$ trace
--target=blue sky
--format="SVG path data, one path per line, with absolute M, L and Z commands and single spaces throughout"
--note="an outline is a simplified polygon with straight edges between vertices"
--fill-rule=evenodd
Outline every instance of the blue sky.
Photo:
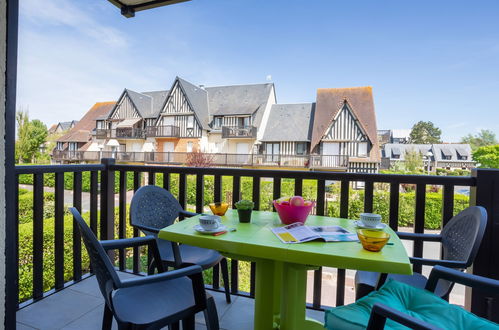
M 373 87 L 378 129 L 409 128 L 419 120 L 432 121 L 442 129 L 445 142 L 457 141 L 466 134 L 489 128 L 499 135 L 499 1 L 352 1 L 320 0 L 301 1 L 267 0 L 197 0 L 137 13 L 136 18 L 126 19 L 107 0 L 22 0 L 20 11 L 18 108 L 28 109 L 32 118 L 39 118 L 47 124 L 79 118 L 97 101 L 117 100 L 124 87 L 139 91 L 168 89 L 177 75 L 197 84 L 221 85 L 265 82 L 269 75 L 275 83 L 278 103 L 314 102 L 316 88 L 364 86 L 369 85 Z

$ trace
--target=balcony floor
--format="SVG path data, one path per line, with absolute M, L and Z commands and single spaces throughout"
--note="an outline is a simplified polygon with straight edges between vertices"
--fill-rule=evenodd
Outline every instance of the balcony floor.
M 17 330 L 47 329 L 84 330 L 101 329 L 101 325 L 104 301 L 98 287 L 95 277 L 93 276 L 80 282 L 27 307 L 17 312 Z M 223 293 L 209 291 L 215 298 L 218 311 L 221 329 L 236 329 L 240 330 L 253 329 L 253 314 L 254 300 L 249 298 L 232 296 L 232 304 L 227 304 Z M 206 329 L 203 316 L 201 312 L 196 317 L 196 329 Z M 308 316 L 322 321 L 324 313 L 312 310 L 307 310 Z M 134 277 L 134 275 L 123 273 L 119 273 L 122 278 Z M 118 328 L 113 321 L 113 330 Z

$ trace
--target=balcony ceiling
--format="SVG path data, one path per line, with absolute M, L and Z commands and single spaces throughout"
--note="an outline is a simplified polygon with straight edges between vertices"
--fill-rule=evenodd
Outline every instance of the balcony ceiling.
M 138 11 L 149 9 L 162 6 L 174 4 L 191 0 L 107 0 L 116 6 L 121 9 L 121 14 L 129 18 L 135 16 L 135 12 Z

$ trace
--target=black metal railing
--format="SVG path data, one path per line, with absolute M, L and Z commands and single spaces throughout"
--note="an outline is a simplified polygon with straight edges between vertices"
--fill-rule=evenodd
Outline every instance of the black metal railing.
M 347 168 L 349 164 L 349 155 L 310 155 L 310 168 L 330 168 L 332 169 Z
M 150 126 L 146 128 L 146 136 L 149 137 L 179 137 L 180 135 L 180 127 L 171 125 L 167 125 L 165 126 Z
M 222 138 L 256 138 L 257 131 L 256 127 L 250 126 L 222 126 Z
M 96 138 L 101 139 L 115 138 L 126 139 L 146 139 L 146 130 L 141 128 L 123 127 L 122 128 L 110 129 L 96 129 L 95 134 Z
M 100 165 L 16 166 L 16 183 L 29 177 L 32 183 L 33 209 L 32 222 L 23 225 L 24 231 L 28 225 L 32 234 L 32 258 L 17 260 L 22 273 L 26 269 L 32 269 L 32 285 L 30 297 L 19 306 L 25 306 L 84 278 L 89 269 L 88 264 L 84 264 L 80 237 L 74 222 L 64 221 L 64 195 L 64 188 L 69 189 L 72 196 L 71 204 L 82 211 L 82 204 L 87 205 L 87 215 L 91 228 L 102 239 L 125 238 L 131 231 L 133 236 L 138 236 L 140 232 L 129 227 L 127 206 L 130 190 L 136 191 L 143 184 L 156 184 L 174 192 L 183 208 L 191 207 L 197 212 L 204 212 L 207 188 L 212 200 L 227 200 L 229 195 L 232 205 L 243 194 L 255 201 L 255 211 L 269 207 L 270 201 L 263 199 L 262 187 L 272 181 L 271 199 L 281 198 L 284 188 L 292 181 L 292 194 L 299 195 L 304 194 L 304 182 L 313 183 L 316 215 L 328 215 L 327 203 L 332 203 L 326 197 L 327 182 L 339 182 L 339 189 L 333 199 L 339 209 L 339 217 L 348 218 L 350 205 L 349 192 L 355 184 L 363 183 L 363 211 L 371 213 L 374 209 L 374 197 L 375 185 L 381 184 L 388 188 L 388 224 L 396 231 L 399 225 L 400 206 L 400 187 L 410 185 L 415 187 L 414 201 L 414 232 L 423 233 L 425 224 L 427 186 L 442 186 L 441 221 L 442 226 L 453 216 L 455 208 L 455 187 L 471 187 L 471 202 L 486 206 L 492 219 L 498 218 L 492 208 L 499 195 L 499 187 L 493 182 L 499 182 L 499 171 L 479 170 L 471 177 L 368 174 L 326 172 L 266 170 L 227 168 L 208 168 L 130 165 L 115 164 L 115 159 L 104 159 Z M 254 296 L 255 265 L 251 264 L 249 292 L 241 292 L 237 260 L 231 260 L 230 288 L 234 295 Z M 128 263 L 133 273 L 141 273 L 141 251 L 136 249 L 131 252 L 121 251 L 116 255 L 117 267 L 126 271 Z M 474 269 L 480 269 L 488 265 L 497 244 L 490 238 L 484 240 L 485 248 L 481 250 Z M 322 285 L 322 268 L 314 272 L 313 301 L 310 307 L 318 309 L 324 307 L 321 301 Z M 48 222 L 44 202 L 44 185 L 53 186 L 55 207 L 53 212 L 54 222 Z M 338 269 L 336 283 L 336 305 L 344 304 L 346 275 L 345 269 Z M 72 247 L 70 251 L 65 250 L 65 237 L 68 224 L 70 226 Z M 423 255 L 423 244 L 415 243 L 411 254 L 419 258 Z M 217 290 L 220 282 L 219 271 L 214 270 L 211 288 Z M 47 277 L 45 264 L 53 264 L 54 271 Z M 251 189 L 244 191 L 243 187 L 246 180 L 251 180 Z M 43 253 L 53 250 L 53 258 L 48 259 Z M 53 241 L 45 238 L 53 227 Z M 72 261 L 70 266 L 63 261 L 69 257 Z M 17 184 L 15 193 L 19 202 L 19 192 Z M 421 271 L 420 266 L 414 266 L 415 271 Z M 205 180 L 211 180 L 208 186 Z M 489 225 L 489 237 L 492 230 Z M 68 278 L 68 266 L 71 270 Z M 47 290 L 48 282 L 52 283 Z
M 194 158 L 203 158 L 205 166 L 225 166 L 284 167 L 307 168 L 315 169 L 319 168 L 338 169 L 347 169 L 348 165 L 349 157 L 341 155 L 334 156 L 312 155 L 275 155 L 253 154 L 211 153 L 166 152 L 142 152 L 104 151 L 100 152 L 96 151 L 84 151 L 54 150 L 52 154 L 52 159 L 56 161 L 98 161 L 104 158 L 114 158 L 119 162 L 150 163 L 174 165 L 183 165 L 196 164 L 191 160 Z

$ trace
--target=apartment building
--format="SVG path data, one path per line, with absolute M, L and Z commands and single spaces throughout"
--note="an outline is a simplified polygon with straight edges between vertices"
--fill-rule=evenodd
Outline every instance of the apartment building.
M 312 169 L 361 172 L 377 172 L 380 160 L 372 91 L 371 87 L 321 89 L 317 91 L 316 102 L 293 104 L 277 104 L 274 83 L 220 86 L 210 86 L 196 85 L 177 76 L 169 90 L 141 93 L 125 89 L 111 111 L 96 119 L 91 141 L 85 151 L 99 152 L 99 157 L 90 160 L 98 161 L 102 157 L 115 157 L 117 161 L 179 165 L 188 164 L 194 153 L 206 155 L 206 165 L 260 167 L 277 167 L 308 170 Z

